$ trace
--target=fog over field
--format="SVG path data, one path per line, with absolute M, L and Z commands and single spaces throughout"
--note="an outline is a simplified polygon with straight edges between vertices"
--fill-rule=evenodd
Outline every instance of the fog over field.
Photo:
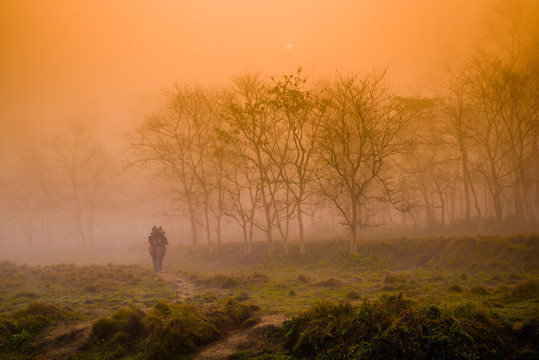
M 273 243 L 299 242 L 303 253 L 308 241 L 327 238 L 349 238 L 352 254 L 361 238 L 530 232 L 538 229 L 539 197 L 538 113 L 537 108 L 538 44 L 537 2 L 533 1 L 413 1 L 343 1 L 331 4 L 321 1 L 277 1 L 39 2 L 3 2 L 1 11 L 2 75 L 0 104 L 1 256 L 68 248 L 93 248 L 145 242 L 152 225 L 164 225 L 172 244 L 211 244 L 217 252 L 221 242 L 243 242 L 266 241 L 271 255 Z
M 528 359 L 539 359 L 539 4 L 538 0 L 290 0 L 111 0 L 3 0 L 0 5 L 0 356 L 4 359 Z

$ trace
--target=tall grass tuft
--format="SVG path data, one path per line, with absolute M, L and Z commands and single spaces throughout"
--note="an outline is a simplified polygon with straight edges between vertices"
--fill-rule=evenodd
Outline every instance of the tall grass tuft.
M 511 290 L 510 295 L 511 298 L 519 300 L 530 299 L 539 299 L 539 282 L 533 279 L 529 279 L 518 284 Z
M 372 302 L 365 300 L 359 307 L 346 303 L 320 302 L 305 312 L 285 322 L 284 327 L 285 336 L 284 347 L 288 354 L 297 359 L 484 359 L 503 358 L 507 353 L 502 340 L 496 333 L 499 325 L 494 317 L 486 315 L 473 307 L 452 311 L 435 305 L 423 304 L 408 300 L 399 295 L 391 295 Z
M 191 304 L 175 304 L 159 302 L 148 312 L 145 322 L 149 333 L 145 343 L 145 351 L 151 359 L 169 359 L 180 354 L 187 354 L 192 352 L 198 347 L 206 344 L 216 339 L 221 333 L 196 306 Z

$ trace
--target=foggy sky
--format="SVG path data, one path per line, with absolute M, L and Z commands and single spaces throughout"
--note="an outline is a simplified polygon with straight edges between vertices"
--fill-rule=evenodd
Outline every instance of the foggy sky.
M 283 0 L 195 0 L 187 1 L 97 0 L 1 0 L 0 5 L 0 166 L 14 160 L 11 151 L 49 131 L 53 131 L 67 119 L 91 120 L 100 126 L 101 132 L 116 135 L 130 129 L 131 116 L 139 101 L 149 94 L 156 94 L 175 83 L 193 82 L 203 85 L 221 85 L 229 83 L 233 76 L 248 72 L 261 72 L 265 75 L 278 75 L 294 72 L 300 65 L 311 75 L 330 75 L 337 70 L 345 72 L 367 71 L 388 66 L 391 85 L 402 92 L 420 93 L 430 73 L 445 56 L 465 55 L 478 41 L 489 0 L 355 0 L 343 1 Z

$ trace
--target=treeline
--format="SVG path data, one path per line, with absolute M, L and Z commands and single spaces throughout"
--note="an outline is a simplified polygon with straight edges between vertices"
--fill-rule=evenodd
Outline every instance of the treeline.
M 471 232 L 490 232 L 504 228 L 516 232 L 536 229 L 539 210 L 539 55 L 535 46 L 538 40 L 536 8 L 529 1 L 509 2 L 500 19 L 504 33 L 496 35 L 493 49 L 476 51 L 463 64 L 444 71 L 432 97 L 405 97 L 391 90 L 386 82 L 386 70 L 314 79 L 307 78 L 299 68 L 295 74 L 266 78 L 252 73 L 236 77 L 228 87 L 204 88 L 186 83 L 163 92 L 161 105 L 146 117 L 127 138 L 131 173 L 120 173 L 118 162 L 81 122 L 71 122 L 67 133 L 49 138 L 46 144 L 22 162 L 19 170 L 2 181 L 2 240 L 13 237 L 10 224 L 18 224 L 30 246 L 35 236 L 48 244 L 56 226 L 62 227 L 64 238 L 76 239 L 80 247 L 92 244 L 97 228 L 105 238 L 123 237 L 130 231 L 143 232 L 140 219 L 152 212 L 188 220 L 192 245 L 200 243 L 202 236 L 219 250 L 225 222 L 235 221 L 247 255 L 255 235 L 264 234 L 271 255 L 277 238 L 287 253 L 289 237 L 298 237 L 301 253 L 305 253 L 306 219 L 334 217 L 349 230 L 350 252 L 355 253 L 361 230 L 371 226 L 458 227 Z M 150 186 L 138 180 L 137 165 L 157 170 Z M 163 195 L 169 204 L 157 211 L 153 196 Z M 527 18 L 525 3 L 533 8 L 531 20 Z M 142 212 L 132 211 L 146 205 Z
M 500 224 L 510 218 L 515 229 L 527 229 L 535 222 L 537 193 L 539 121 L 537 77 L 526 67 L 484 54 L 473 58 L 464 68 L 452 73 L 442 95 L 430 98 L 402 97 L 390 91 L 384 82 L 385 72 L 371 72 L 365 75 L 342 76 L 310 82 L 300 73 L 267 80 L 252 74 L 237 77 L 227 89 L 205 89 L 189 85 L 177 87 L 165 93 L 163 106 L 143 122 L 129 138 L 134 160 L 141 163 L 157 162 L 170 181 L 170 193 L 191 223 L 193 246 L 198 243 L 197 226 L 203 227 L 207 241 L 220 244 L 223 217 L 234 218 L 242 230 L 247 254 L 256 228 L 266 235 L 269 254 L 273 252 L 274 235 L 278 235 L 286 250 L 291 226 L 297 228 L 301 252 L 305 252 L 304 217 L 319 211 L 335 211 L 350 233 L 350 252 L 355 253 L 360 230 L 367 226 L 406 223 L 418 226 L 448 225 L 459 221 L 469 226 L 480 227 L 483 219 L 493 218 Z

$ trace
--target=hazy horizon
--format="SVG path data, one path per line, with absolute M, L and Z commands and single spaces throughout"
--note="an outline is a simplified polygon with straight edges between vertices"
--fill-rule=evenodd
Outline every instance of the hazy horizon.
M 206 86 L 227 84 L 234 76 L 249 72 L 260 72 L 266 76 L 293 73 L 300 66 L 308 76 L 326 76 L 336 72 L 362 72 L 389 67 L 388 76 L 391 86 L 403 93 L 418 94 L 425 90 L 436 67 L 448 59 L 465 57 L 480 39 L 490 0 L 472 1 L 340 1 L 336 2 L 312 1 L 205 1 L 181 1 L 99 1 L 95 2 L 77 1 L 6 1 L 1 4 L 0 39 L 3 55 L 0 60 L 1 81 L 0 88 L 0 147 L 2 163 L 9 164 L 18 159 L 9 159 L 22 142 L 38 140 L 43 132 L 51 132 L 70 119 L 90 120 L 100 128 L 100 133 L 114 136 L 132 129 L 133 115 L 140 115 L 144 108 L 140 103 L 177 83 L 194 83 Z

